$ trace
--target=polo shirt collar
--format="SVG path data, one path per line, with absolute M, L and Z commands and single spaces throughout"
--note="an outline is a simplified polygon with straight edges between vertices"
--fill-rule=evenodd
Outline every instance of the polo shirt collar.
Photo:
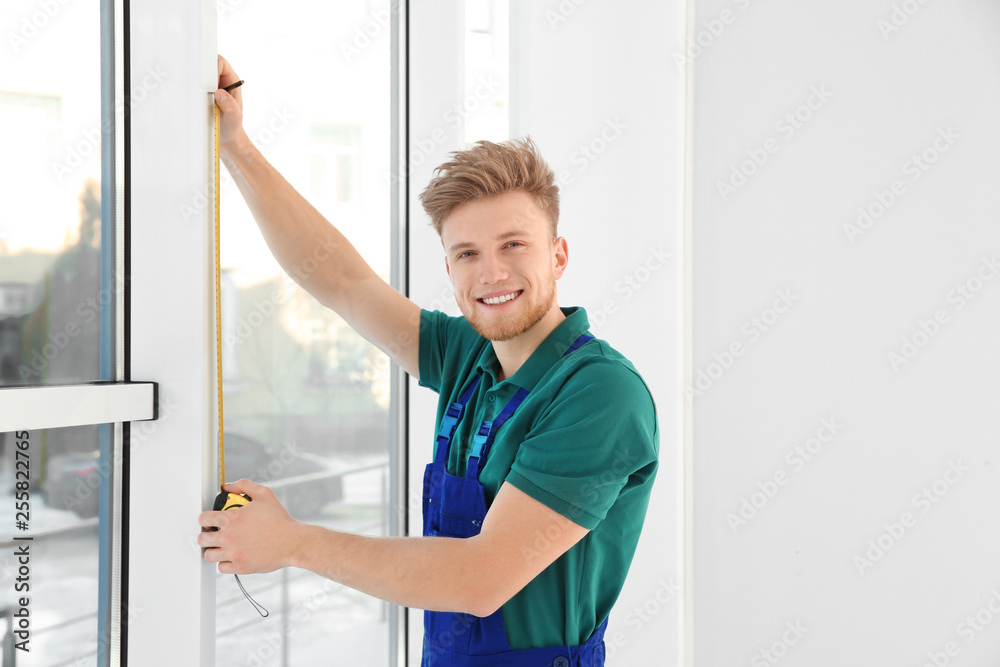
M 512 377 L 504 380 L 531 391 L 548 370 L 562 357 L 577 338 L 589 330 L 589 323 L 585 309 L 581 307 L 559 308 L 566 317 L 541 343 Z M 477 371 L 489 373 L 495 380 L 500 370 L 500 365 L 495 353 L 492 342 L 486 345 L 477 362 Z

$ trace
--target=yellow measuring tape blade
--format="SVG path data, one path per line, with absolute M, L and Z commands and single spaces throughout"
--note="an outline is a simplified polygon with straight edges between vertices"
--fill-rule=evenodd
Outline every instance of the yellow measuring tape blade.
M 221 111 L 218 105 L 214 105 L 214 157 L 215 233 L 215 323 L 216 339 L 218 435 L 220 486 L 220 491 L 225 480 L 223 413 L 222 347 L 221 342 L 221 269 L 220 246 L 221 230 L 220 197 L 220 172 L 221 158 L 220 149 Z

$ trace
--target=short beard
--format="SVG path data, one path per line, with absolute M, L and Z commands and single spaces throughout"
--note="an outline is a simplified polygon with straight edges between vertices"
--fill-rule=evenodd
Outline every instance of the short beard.
M 470 313 L 464 313 L 467 320 L 480 335 L 489 340 L 496 342 L 503 342 L 511 340 L 526 332 L 543 319 L 555 303 L 555 281 L 553 280 L 550 285 L 547 293 L 540 298 L 536 306 L 532 308 L 522 316 L 500 321 L 493 324 L 488 330 L 485 325 L 474 317 L 470 317 Z

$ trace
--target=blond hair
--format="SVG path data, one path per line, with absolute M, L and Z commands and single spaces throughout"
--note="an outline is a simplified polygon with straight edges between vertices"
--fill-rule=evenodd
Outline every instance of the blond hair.
M 541 157 L 533 141 L 527 136 L 524 140 L 505 141 L 498 143 L 482 140 L 465 150 L 451 152 L 452 159 L 437 167 L 434 176 L 419 197 L 424 209 L 430 217 L 432 225 L 440 236 L 444 221 L 455 208 L 467 202 L 496 196 L 510 191 L 523 190 L 533 197 L 537 205 L 550 219 L 552 238 L 556 239 L 559 210 L 559 189 L 555 182 L 554 172 Z

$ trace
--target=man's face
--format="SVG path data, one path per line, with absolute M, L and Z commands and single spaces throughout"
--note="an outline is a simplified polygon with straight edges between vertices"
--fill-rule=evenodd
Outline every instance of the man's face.
M 469 202 L 458 207 L 444 220 L 441 236 L 445 251 L 446 267 L 453 283 L 457 302 L 463 314 L 480 334 L 493 341 L 506 341 L 516 337 L 528 330 L 557 305 L 555 281 L 562 276 L 568 261 L 565 239 L 551 239 L 550 220 L 527 192 L 517 190 L 493 197 Z

